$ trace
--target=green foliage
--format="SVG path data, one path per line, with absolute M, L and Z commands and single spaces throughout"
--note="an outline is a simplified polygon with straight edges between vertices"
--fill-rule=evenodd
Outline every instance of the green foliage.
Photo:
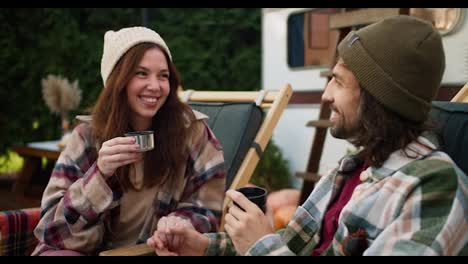
M 79 109 L 71 113 L 73 115 L 83 111 L 94 103 L 102 88 L 100 69 L 104 33 L 108 30 L 117 30 L 123 27 L 142 25 L 142 8 L 82 8 L 78 9 L 64 8 L 1 8 L 0 13 L 0 66 L 2 73 L 0 80 L 0 155 L 6 154 L 8 148 L 15 144 L 23 144 L 27 142 L 58 139 L 60 135 L 60 117 L 50 113 L 42 98 L 40 80 L 50 74 L 60 75 L 73 81 L 78 79 L 83 98 Z M 205 90 L 260 90 L 260 45 L 261 33 L 260 9 L 235 8 L 194 8 L 188 9 L 148 8 L 148 26 L 159 32 L 168 44 L 186 89 Z
M 9 152 L 8 155 L 3 156 L 0 156 L 0 174 L 8 174 L 13 172 L 17 172 L 20 170 L 24 163 L 24 159 L 14 152 Z M 6 159 L 7 156 L 11 157 L 7 163 Z
M 291 177 L 288 166 L 288 161 L 283 157 L 282 153 L 278 147 L 271 139 L 262 157 L 261 158 L 257 167 L 253 174 L 251 182 L 256 185 L 261 186 L 265 188 L 270 192 L 285 188 L 291 188 L 292 185 L 290 181 Z
M 178 8 L 176 9 L 149 9 L 150 14 L 154 16 L 150 25 L 160 33 L 166 41 L 173 54 L 174 61 L 182 77 L 184 88 L 199 90 L 260 90 L 261 36 L 261 13 L 259 9 L 239 8 Z

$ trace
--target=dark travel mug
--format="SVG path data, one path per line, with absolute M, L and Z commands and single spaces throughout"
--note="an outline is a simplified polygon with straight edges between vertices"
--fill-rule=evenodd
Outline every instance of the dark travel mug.
M 240 192 L 245 196 L 252 202 L 255 203 L 265 214 L 266 206 L 266 201 L 267 193 L 266 189 L 258 187 L 242 187 L 235 190 Z M 242 209 L 238 204 L 234 202 L 235 205 Z

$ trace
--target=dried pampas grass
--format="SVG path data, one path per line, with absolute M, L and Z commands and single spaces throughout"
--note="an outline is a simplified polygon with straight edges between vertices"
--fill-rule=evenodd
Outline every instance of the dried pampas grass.
M 81 99 L 81 91 L 78 87 L 78 80 L 76 80 L 71 84 L 67 78 L 62 78 L 59 76 L 52 75 L 48 75 L 46 79 L 42 79 L 41 83 L 42 85 L 42 92 L 44 101 L 51 111 L 56 113 L 63 114 L 78 107 L 80 103 Z

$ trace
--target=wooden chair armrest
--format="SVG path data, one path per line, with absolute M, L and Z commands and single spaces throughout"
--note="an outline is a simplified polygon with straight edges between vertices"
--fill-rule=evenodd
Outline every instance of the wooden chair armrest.
M 139 245 L 134 245 L 122 247 L 114 249 L 103 251 L 99 253 L 99 256 L 156 256 L 154 248 L 151 247 L 145 244 L 137 244 Z
M 468 102 L 468 83 L 466 83 L 458 92 L 451 100 L 451 102 Z

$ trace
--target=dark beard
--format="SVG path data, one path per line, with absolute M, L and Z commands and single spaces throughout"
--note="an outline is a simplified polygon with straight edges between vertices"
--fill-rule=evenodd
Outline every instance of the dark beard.
M 338 124 L 336 124 L 340 126 L 334 126 L 330 128 L 330 132 L 332 136 L 338 139 L 342 139 L 349 140 L 354 137 L 355 137 L 356 133 L 358 130 L 358 124 L 360 124 L 359 119 L 351 128 L 347 128 L 342 124 L 346 124 L 346 120 L 344 116 L 340 114 L 342 118 L 341 122 Z

